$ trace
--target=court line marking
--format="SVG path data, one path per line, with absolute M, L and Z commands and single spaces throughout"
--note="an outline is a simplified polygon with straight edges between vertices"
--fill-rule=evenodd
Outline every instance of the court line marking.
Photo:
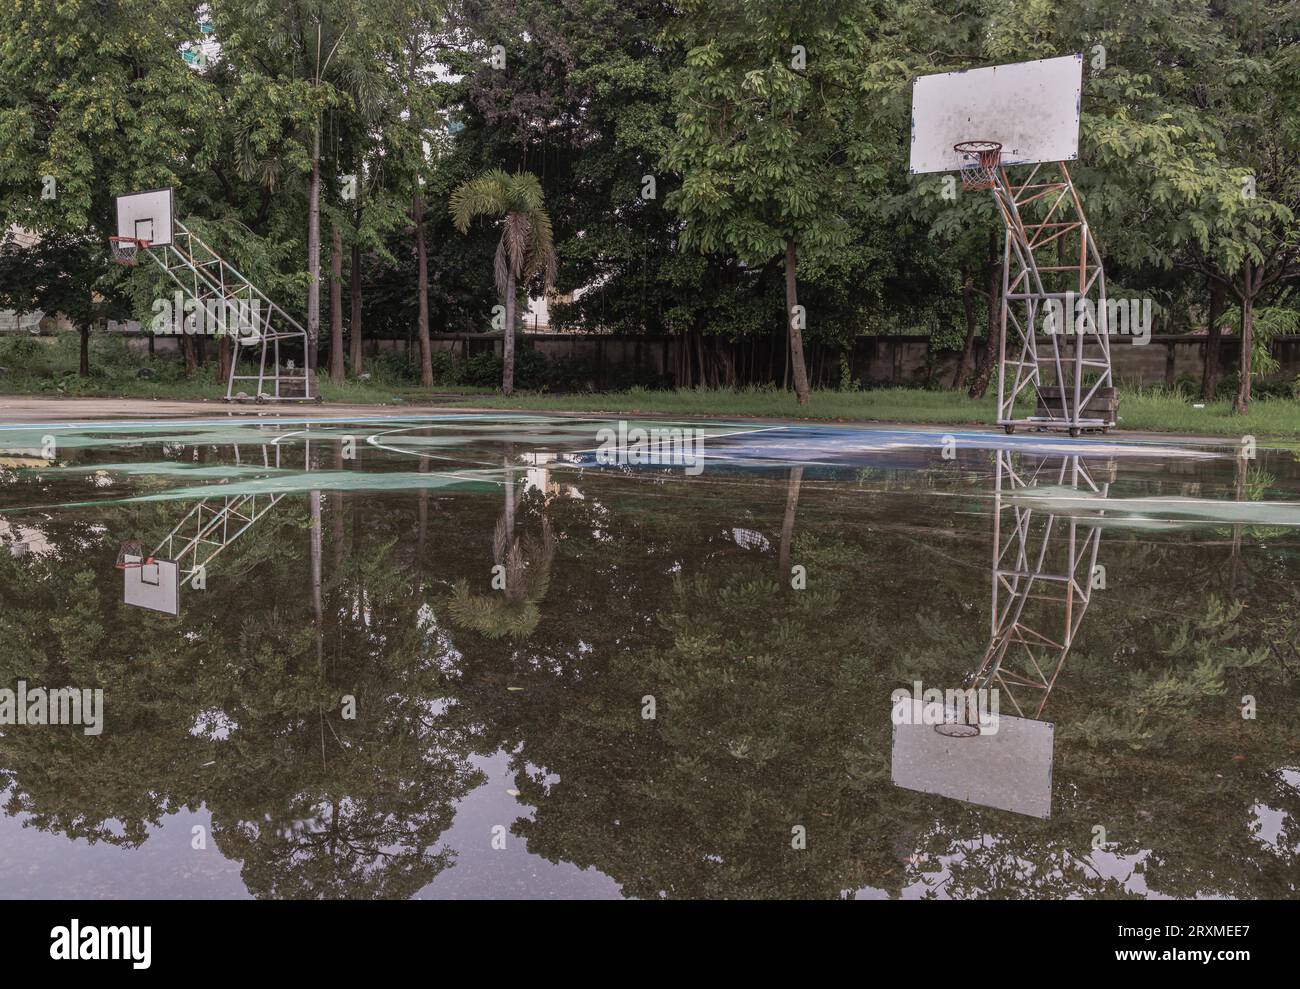
M 185 418 L 137 420 L 16 423 L 0 423 L 0 431 L 36 429 L 64 430 L 73 429 L 137 429 L 148 426 L 152 432 L 170 427 L 179 429 L 191 426 L 261 426 L 403 422 L 415 424 L 414 429 L 421 423 L 458 421 L 477 422 L 492 421 L 521 423 L 590 423 L 626 421 L 694 426 L 711 425 L 737 427 L 745 424 L 734 420 L 681 420 L 612 415 L 592 418 L 509 412 L 467 412 L 446 414 L 282 418 L 229 416 L 218 418 L 190 419 Z M 941 425 L 928 428 L 864 425 L 844 423 L 796 422 L 775 424 L 749 429 L 738 429 L 718 437 L 788 429 L 795 431 L 818 430 L 847 433 L 884 433 L 898 436 L 996 438 L 996 431 L 947 430 Z M 1003 437 L 998 440 L 1008 448 L 1036 450 L 1039 444 L 1062 444 L 1070 449 L 1137 448 L 1166 445 L 1192 449 L 1205 448 L 1204 437 L 1192 442 L 1172 435 L 1167 439 L 1147 439 L 1126 441 L 1081 439 L 1072 441 Z M 1210 440 L 1209 446 L 1236 447 L 1230 439 Z
M 167 419 L 64 422 L 0 423 L 0 432 L 24 429 L 84 429 L 91 428 L 124 429 L 147 427 L 173 427 L 227 425 L 241 426 L 272 425 L 296 425 L 409 421 L 482 420 L 512 415 L 507 413 L 466 413 L 459 415 L 428 415 L 279 418 L 232 417 L 213 419 L 193 419 L 187 418 Z M 554 417 L 511 416 L 517 421 L 553 421 Z

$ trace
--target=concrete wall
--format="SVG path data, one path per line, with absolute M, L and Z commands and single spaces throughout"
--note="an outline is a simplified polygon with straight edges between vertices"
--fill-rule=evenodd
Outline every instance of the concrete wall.
M 550 359 L 563 358 L 593 362 L 598 368 L 621 363 L 640 364 L 668 376 L 675 364 L 679 342 L 676 338 L 552 333 L 530 334 L 522 334 L 519 345 L 532 347 Z M 1154 335 L 1146 345 L 1134 345 L 1132 336 L 1113 336 L 1111 343 L 1113 372 L 1119 383 L 1172 384 L 1183 377 L 1201 379 L 1208 340 L 1204 336 Z M 903 384 L 924 383 L 930 363 L 928 336 L 878 336 L 858 338 L 850 362 L 852 375 L 864 382 Z M 489 352 L 501 355 L 500 333 L 435 335 L 431 338 L 432 348 L 466 356 Z M 1275 339 L 1273 350 L 1284 374 L 1300 375 L 1300 336 Z M 1239 339 L 1225 335 L 1220 342 L 1220 373 L 1228 373 L 1238 366 Z M 960 355 L 954 351 L 935 352 L 933 376 L 939 382 L 954 375 Z M 398 339 L 367 342 L 367 353 L 414 351 L 414 345 Z M 1041 348 L 1050 347 L 1049 337 L 1039 340 Z M 977 342 L 977 359 L 982 355 L 983 343 Z
M 630 365 L 654 375 L 671 376 L 677 360 L 679 339 L 668 337 L 543 332 L 520 334 L 519 347 L 530 347 L 549 359 L 567 359 L 593 364 L 598 388 L 613 368 Z M 929 338 L 922 336 L 859 337 L 850 358 L 851 375 L 864 383 L 921 384 L 931 375 L 935 381 L 946 383 L 954 374 L 960 354 L 953 351 L 936 352 L 930 360 Z M 1135 345 L 1131 336 L 1113 336 L 1111 346 L 1114 372 L 1118 383 L 1172 384 L 1181 378 L 1201 379 L 1207 340 L 1204 336 L 1152 336 L 1148 345 Z M 501 355 L 501 333 L 434 334 L 431 347 L 463 357 L 489 352 Z M 1300 335 L 1275 339 L 1272 349 L 1284 375 L 1300 375 Z M 413 340 L 367 340 L 366 353 L 414 353 L 418 349 Z M 1221 339 L 1221 371 L 1227 374 L 1236 368 L 1240 341 L 1233 335 Z M 143 355 L 149 351 L 148 337 L 125 325 L 109 329 L 124 336 L 129 347 Z M 155 355 L 179 355 L 179 337 L 159 336 L 154 338 Z M 823 365 L 822 384 L 838 384 L 838 353 L 830 353 Z M 209 341 L 208 356 L 216 353 L 215 341 Z M 1048 338 L 1041 338 L 1040 345 L 1049 347 Z M 983 348 L 977 345 L 977 360 Z
M 1113 374 L 1118 382 L 1152 384 L 1163 383 L 1172 384 L 1182 377 L 1201 379 L 1208 341 L 1204 336 L 1151 336 L 1149 344 L 1135 345 L 1130 336 L 1113 336 L 1110 341 Z M 865 381 L 901 384 L 925 380 L 929 355 L 927 337 L 898 337 L 860 338 L 853 359 L 854 374 Z M 1281 361 L 1283 371 L 1300 375 L 1300 337 L 1278 339 L 1273 352 Z M 941 381 L 954 375 L 960 356 L 957 352 L 945 351 L 934 354 L 935 378 Z M 1223 373 L 1236 369 L 1238 362 L 1239 339 L 1225 336 L 1220 343 L 1220 366 Z M 1043 337 L 1038 340 L 1040 353 L 1050 348 L 1050 338 Z M 981 340 L 977 345 L 977 361 L 984 348 Z

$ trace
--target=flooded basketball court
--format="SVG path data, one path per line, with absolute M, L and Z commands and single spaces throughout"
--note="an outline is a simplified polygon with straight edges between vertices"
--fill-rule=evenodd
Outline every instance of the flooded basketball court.
M 0 889 L 6 897 L 945 897 L 1295 897 L 1300 879 L 1300 456 L 1294 448 L 983 432 L 742 423 L 676 423 L 468 414 L 386 419 L 231 418 L 0 426 Z M 1003 727 L 968 735 L 899 721 L 897 693 L 932 688 L 994 691 Z M 32 719 L 33 690 L 102 697 L 100 731 L 45 702 Z

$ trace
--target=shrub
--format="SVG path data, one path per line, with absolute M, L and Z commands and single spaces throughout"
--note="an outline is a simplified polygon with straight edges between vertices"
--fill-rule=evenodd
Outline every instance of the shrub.
M 0 362 L 8 366 L 16 373 L 30 372 L 34 368 L 39 367 L 43 368 L 48 365 L 49 349 L 47 345 L 27 334 L 23 333 L 0 337 Z
M 458 358 L 453 352 L 446 350 L 434 350 L 431 354 L 431 361 L 434 380 L 437 384 L 454 385 L 461 384 L 464 374 L 464 362 Z
M 474 386 L 495 387 L 501 385 L 503 366 L 502 360 L 491 353 L 482 353 L 473 356 L 463 362 L 463 383 Z M 517 363 L 516 368 L 517 374 L 519 365 Z
M 1252 380 L 1251 391 L 1253 398 L 1282 398 L 1287 399 L 1300 397 L 1297 391 L 1300 380 L 1284 374 L 1280 374 Z M 1216 398 L 1230 400 L 1236 395 L 1240 378 L 1239 373 L 1235 370 L 1220 377 L 1216 390 Z
M 419 381 L 419 365 L 406 354 L 390 351 L 384 351 L 364 359 L 363 372 L 370 374 L 372 381 L 395 384 Z

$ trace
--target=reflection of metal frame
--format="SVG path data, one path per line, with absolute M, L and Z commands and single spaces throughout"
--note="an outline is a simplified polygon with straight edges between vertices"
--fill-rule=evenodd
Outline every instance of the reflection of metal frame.
M 205 499 L 197 503 L 163 540 L 152 554 L 156 558 L 174 560 L 180 569 L 181 577 L 178 585 L 183 588 L 208 563 L 278 504 L 285 494 L 249 494 L 220 499 L 221 505 L 216 505 L 217 499 Z
M 1020 183 L 1011 183 L 1003 166 L 992 170 L 993 194 L 1005 225 L 998 389 L 998 423 L 1011 433 L 1017 425 L 1064 429 L 1077 436 L 1082 429 L 1107 429 L 1116 423 L 1107 320 L 1105 281 L 1101 258 L 1065 161 L 1034 166 Z M 1073 312 L 1064 312 L 1065 327 L 1054 327 L 1049 353 L 1040 353 L 1034 329 L 1050 302 L 1066 305 L 1067 299 L 1090 299 L 1098 318 L 1083 321 L 1082 332 L 1073 332 L 1076 322 Z M 1016 400 L 1030 390 L 1038 406 L 1032 416 L 1015 418 Z M 1062 336 L 1067 334 L 1075 341 L 1072 355 Z M 1015 328 L 1016 340 L 1008 340 L 1008 328 Z M 1017 315 L 1017 303 L 1023 303 L 1023 319 Z
M 174 560 L 180 568 L 181 578 L 178 586 L 183 588 L 207 564 L 272 509 L 286 496 L 282 493 L 254 493 L 222 498 L 219 507 L 215 498 L 200 500 L 160 543 L 152 556 Z M 262 445 L 262 464 L 270 469 L 272 464 L 267 445 Z M 280 447 L 272 443 L 269 448 L 274 451 L 274 467 L 280 467 Z M 234 445 L 235 463 L 241 463 L 239 444 Z
M 198 501 L 162 540 L 150 555 L 153 559 L 164 560 L 177 568 L 175 615 L 179 608 L 179 593 L 210 562 L 267 514 L 285 497 L 287 493 L 249 493 L 220 498 L 208 498 Z M 261 446 L 263 466 L 280 468 L 280 447 L 272 442 Z M 310 440 L 305 443 L 304 462 L 308 471 L 311 465 Z M 235 463 L 242 463 L 239 444 L 234 444 Z M 274 461 L 268 451 L 274 451 Z
M 1040 718 L 1089 605 L 1100 540 L 1100 525 L 1034 508 L 1018 500 L 1017 495 L 1046 482 L 1075 490 L 1084 488 L 1103 500 L 1108 494 L 1108 483 L 1096 484 L 1080 456 L 1044 457 L 1031 471 L 1016 465 L 1011 451 L 999 450 L 995 485 L 990 640 L 979 667 L 971 679 L 971 687 L 999 688 L 1021 716 Z M 1004 526 L 1004 512 L 1011 513 Z

